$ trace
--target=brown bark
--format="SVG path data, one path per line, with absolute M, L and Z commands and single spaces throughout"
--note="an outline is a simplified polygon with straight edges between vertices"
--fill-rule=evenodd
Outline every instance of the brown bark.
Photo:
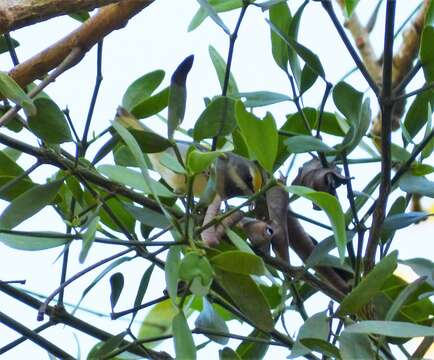
M 0 34 L 8 32 L 62 15 L 83 10 L 90 11 L 96 8 L 120 1 L 118 0 L 32 0 L 4 0 L 0 2 Z
M 137 14 L 144 8 L 151 4 L 155 0 L 125 0 L 120 3 L 109 5 L 103 8 L 94 16 L 81 25 L 80 27 L 65 37 L 39 53 L 12 69 L 9 74 L 19 85 L 25 86 L 37 79 L 41 78 L 51 70 L 57 67 L 70 53 L 72 49 L 78 48 L 82 51 L 83 55 L 93 46 L 114 30 L 119 29 L 125 26 L 130 18 Z M 79 62 L 80 58 L 70 65 L 73 66 Z

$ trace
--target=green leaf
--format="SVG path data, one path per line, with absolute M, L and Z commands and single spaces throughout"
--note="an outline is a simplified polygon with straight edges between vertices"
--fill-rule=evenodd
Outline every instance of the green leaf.
M 7 42 L 4 35 L 0 35 L 0 54 L 4 53 L 9 51 L 8 47 Z M 10 38 L 13 49 L 19 46 L 19 42 L 12 38 Z
M 308 66 L 321 77 L 325 78 L 324 70 L 320 61 L 317 55 L 315 54 L 308 48 L 299 43 L 294 39 L 288 36 L 278 28 L 270 21 L 266 20 L 269 24 L 271 28 L 283 41 L 288 46 L 299 56 L 303 59 Z
M 414 272 L 420 276 L 425 276 L 427 277 L 426 281 L 432 286 L 434 287 L 434 262 L 428 259 L 422 258 L 412 258 L 414 259 L 400 260 L 400 263 L 404 264 L 410 267 Z
M 313 351 L 314 351 L 318 352 L 326 356 L 333 357 L 331 358 L 337 359 L 341 359 L 338 348 L 327 341 L 326 340 L 311 338 L 304 338 L 299 341 L 304 345 Z
M 155 264 L 152 264 L 152 265 L 148 267 L 144 273 L 139 284 L 139 286 L 134 303 L 133 307 L 136 308 L 141 305 L 142 302 L 147 290 L 151 276 L 155 266 Z M 132 322 L 137 314 L 137 310 L 133 312 L 131 323 Z
M 313 338 L 322 340 L 326 340 L 329 332 L 329 321 L 326 312 L 320 312 L 313 315 L 306 320 L 299 330 L 296 340 L 290 354 L 287 358 L 297 358 L 309 354 L 312 350 L 301 343 L 301 339 L 308 339 Z
M 371 359 L 375 358 L 375 354 L 372 348 L 372 345 L 368 335 L 364 334 L 351 333 L 344 331 L 339 335 L 340 353 L 342 359 L 354 359 L 358 358 L 363 359 Z
M 183 166 L 178 160 L 176 157 L 166 152 L 161 155 L 161 156 L 159 160 L 159 163 L 168 169 L 178 174 L 185 174 L 187 173 Z
M 420 287 L 425 280 L 425 279 L 426 278 L 422 277 L 413 282 L 413 283 L 409 284 L 401 291 L 399 295 L 394 301 L 392 305 L 389 309 L 386 315 L 385 320 L 388 321 L 394 320 L 395 316 L 398 314 L 400 309 L 414 292 Z
M 64 236 L 64 234 L 51 232 L 43 233 L 27 233 L 29 234 L 21 233 L 12 233 L 4 232 L 0 230 L 0 242 L 9 247 L 20 250 L 32 251 L 36 251 L 48 249 L 61 246 L 69 242 L 69 239 Z
M 213 7 L 209 4 L 207 0 L 197 0 L 201 6 L 205 11 L 207 15 L 208 16 L 228 35 L 230 36 L 231 34 L 230 30 L 228 28 L 217 14 Z
M 261 330 L 268 332 L 274 328 L 274 324 L 269 305 L 263 294 L 256 284 L 249 275 L 238 274 L 232 272 L 228 272 L 215 268 L 217 281 L 221 285 L 243 314 L 257 327 Z
M 82 247 L 79 256 L 79 262 L 82 264 L 85 260 L 90 249 L 95 239 L 95 237 L 99 221 L 100 221 L 100 217 L 99 216 L 95 216 L 89 223 L 85 232 L 83 235 L 82 243 Z
M 417 176 L 422 176 L 430 174 L 434 172 L 434 166 L 429 165 L 427 164 L 417 163 L 413 163 L 411 166 L 411 171 L 412 175 Z
M 268 171 L 271 173 L 273 172 L 273 166 L 276 158 L 278 147 L 278 135 L 275 121 L 272 115 L 268 111 L 263 120 L 258 119 L 256 116 L 248 112 L 241 101 L 237 101 L 236 106 L 236 118 L 242 134 L 249 149 L 250 154 Z M 263 140 L 267 138 L 267 146 L 263 147 Z
M 0 217 L 0 228 L 7 229 L 11 229 L 18 225 L 25 220 L 36 214 L 46 206 L 54 201 L 59 190 L 63 183 L 63 179 L 36 186 L 31 188 L 17 197 L 9 204 Z
M 35 115 L 37 110 L 32 100 L 14 80 L 4 72 L 0 71 L 0 94 L 6 98 L 10 100 L 17 105 L 21 106 L 25 112 L 27 116 Z
M 382 230 L 391 231 L 399 229 L 404 228 L 412 224 L 423 220 L 427 218 L 427 213 L 423 211 L 417 212 L 410 212 L 391 215 L 386 218 L 383 224 Z
M 312 87 L 316 81 L 318 77 L 318 75 L 311 67 L 306 64 L 305 65 L 301 73 L 300 88 L 300 95 L 301 95 Z
M 190 55 L 182 61 L 173 74 L 171 78 L 168 105 L 168 138 L 172 140 L 175 131 L 182 121 L 184 117 L 185 113 L 187 95 L 186 84 L 187 76 L 193 65 L 194 56 Z
M 434 182 L 427 179 L 427 178 L 420 176 L 414 176 L 409 173 L 405 173 L 401 178 L 399 182 L 399 186 L 402 191 L 413 194 L 418 194 L 429 197 L 434 198 Z
M 196 279 L 199 281 L 191 287 L 192 292 L 197 295 L 202 296 L 206 295 L 208 293 L 214 273 L 212 268 L 207 258 L 204 256 L 196 252 L 189 252 L 182 260 L 179 266 L 179 270 L 178 271 L 180 279 L 193 284 Z
M 209 54 L 213 64 L 216 71 L 219 82 L 222 89 L 223 90 L 225 75 L 227 66 L 225 61 L 221 55 L 217 51 L 214 47 L 210 45 L 209 48 Z M 230 73 L 229 78 L 227 92 L 227 96 L 234 95 L 238 95 L 239 91 L 232 73 Z
M 254 92 L 243 92 L 238 94 L 244 101 L 245 106 L 248 108 L 255 107 L 259 107 L 266 106 L 278 103 L 293 100 L 287 95 L 269 91 L 256 91 Z
M 266 343 L 257 343 L 245 340 L 239 345 L 236 351 L 240 358 L 245 360 L 258 359 L 263 359 L 270 345 Z M 269 335 L 265 334 L 261 331 L 254 329 L 249 335 L 249 336 L 261 339 L 265 341 L 270 341 L 271 337 Z
M 247 275 L 264 275 L 266 270 L 263 260 L 258 256 L 253 254 L 247 253 L 243 251 L 234 250 L 232 251 L 226 251 L 211 258 L 211 264 L 225 271 L 230 272 Z
M 123 205 L 130 214 L 138 221 L 142 224 L 149 226 L 153 228 L 158 228 L 162 229 L 167 228 L 171 224 L 170 220 L 166 218 L 163 214 L 147 208 L 143 207 L 143 208 L 132 205 L 127 203 L 123 203 Z
M 169 96 L 170 89 L 167 87 L 162 90 L 154 95 L 144 100 L 132 109 L 131 111 L 133 115 L 140 119 L 146 118 L 159 113 L 168 106 Z
M 291 19 L 291 14 L 288 6 L 286 2 L 281 2 L 274 5 L 269 8 L 269 15 L 270 21 L 277 30 L 284 34 L 289 34 L 289 27 Z M 287 45 L 284 41 L 276 32 L 271 29 L 271 36 L 272 54 L 274 59 L 276 63 L 283 71 L 287 72 L 288 67 L 289 55 L 289 50 Z M 300 69 L 298 64 L 298 73 L 300 73 Z M 296 79 L 298 78 L 294 72 Z
M 290 186 L 286 187 L 287 191 L 307 199 L 311 201 L 325 211 L 331 223 L 336 243 L 341 261 L 342 264 L 345 260 L 346 242 L 345 220 L 341 206 L 336 197 L 324 192 L 318 192 L 309 188 L 301 186 Z
M 196 350 L 192 335 L 187 323 L 184 313 L 181 310 L 173 319 L 172 324 L 174 339 L 174 344 L 175 348 L 176 358 L 180 360 L 187 359 L 192 360 L 196 359 Z
M 305 135 L 296 135 L 285 140 L 285 145 L 287 146 L 289 153 L 302 153 L 314 151 L 323 152 L 328 153 L 336 151 L 330 147 L 323 142 L 319 139 L 313 136 Z
M 434 137 L 431 138 L 431 139 L 423 149 L 421 153 L 421 158 L 423 159 L 427 159 L 433 153 L 434 149 Z M 432 114 L 431 106 L 428 106 L 427 109 L 428 119 L 427 124 L 425 129 L 424 140 L 429 136 L 432 130 L 432 120 L 430 115 Z
M 392 321 L 388 321 L 366 320 L 349 326 L 344 330 L 350 333 L 374 334 L 386 336 L 402 338 L 408 338 L 430 336 L 434 336 L 434 328 L 405 322 Z
M 206 138 L 211 138 L 215 136 L 225 136 L 231 133 L 236 128 L 235 111 L 234 109 L 235 105 L 235 100 L 231 98 L 223 96 L 218 96 L 209 103 L 196 122 L 193 132 L 193 137 L 196 142 Z
M 362 140 L 363 137 L 366 133 L 370 125 L 371 119 L 371 115 L 370 102 L 369 98 L 366 98 L 362 105 L 359 115 L 356 121 L 351 123 L 350 129 L 344 138 L 342 144 L 335 146 L 340 150 L 345 150 L 347 154 L 348 154 L 356 148 Z
M 394 202 L 391 206 L 389 212 L 388 212 L 385 220 L 386 220 L 390 217 L 398 214 L 402 214 L 405 210 L 407 206 L 407 203 L 404 196 L 399 196 Z M 395 232 L 394 230 L 390 230 L 384 229 L 384 224 L 383 222 L 383 227 L 381 233 L 381 242 L 384 244 L 389 241 L 393 237 Z
M 344 0 L 345 8 L 345 13 L 346 17 L 350 18 L 354 11 L 359 1 L 360 0 Z
M 223 153 L 219 151 L 211 151 L 207 152 L 199 151 L 194 149 L 189 152 L 187 156 L 186 165 L 188 169 L 191 174 L 198 174 L 208 169 L 213 162 Z
M 72 312 L 73 315 L 75 312 L 79 307 L 81 303 L 84 298 L 90 291 L 96 285 L 100 282 L 100 280 L 112 270 L 121 264 L 127 261 L 129 261 L 133 259 L 133 257 L 122 257 L 115 260 L 111 263 L 98 274 L 86 288 L 82 293 L 82 294 L 79 300 L 76 304 L 73 311 Z
M 208 0 L 208 2 L 217 13 L 224 12 L 239 8 L 243 5 L 242 0 Z M 201 7 L 196 13 L 193 18 L 188 27 L 189 32 L 195 29 L 206 19 L 208 15 L 207 11 Z
M 37 98 L 34 102 L 38 112 L 33 116 L 29 116 L 28 120 L 28 124 L 32 132 L 46 143 L 53 144 L 58 144 L 70 141 L 72 140 L 71 133 L 64 114 L 56 104 L 52 100 L 44 98 Z
M 91 359 L 99 359 L 103 358 L 119 347 L 123 341 L 124 338 L 127 334 L 126 330 L 116 335 L 109 338 L 105 341 L 102 344 L 96 351 L 92 352 L 92 356 Z
M 162 70 L 156 70 L 142 76 L 134 81 L 127 89 L 122 99 L 122 106 L 128 111 L 134 114 L 134 109 L 140 106 L 145 101 L 147 101 L 162 82 L 166 73 Z
M 110 179 L 119 183 L 130 187 L 137 190 L 141 191 L 146 194 L 152 194 L 153 190 L 158 196 L 163 197 L 173 197 L 174 195 L 169 189 L 156 180 L 150 179 L 150 183 L 152 184 L 152 191 L 149 187 L 144 179 L 142 174 L 134 170 L 130 169 L 126 167 L 115 165 L 101 165 L 96 169 L 102 174 L 106 176 Z
M 419 56 L 422 64 L 426 81 L 428 84 L 434 82 L 434 55 L 432 49 L 432 45 L 434 42 L 434 26 L 425 26 L 422 32 L 421 39 Z M 434 93 L 430 90 L 431 94 Z
M 168 334 L 171 330 L 172 321 L 174 317 L 178 312 L 178 309 L 172 303 L 170 298 L 155 305 L 146 316 L 143 322 L 139 331 L 138 337 L 141 339 L 146 339 L 153 338 Z M 147 343 L 147 345 L 152 346 L 156 346 L 156 341 L 151 343 Z
M 241 357 L 235 351 L 228 347 L 224 347 L 223 349 L 219 350 L 219 360 L 241 360 Z
M 197 318 L 195 322 L 195 326 L 199 329 L 212 331 L 216 331 L 222 333 L 229 333 L 229 330 L 224 320 L 218 314 L 214 309 L 212 305 L 208 301 L 205 296 L 203 299 L 203 308 L 201 312 Z M 228 343 L 229 339 L 226 337 L 204 334 L 209 338 L 214 341 L 222 345 L 226 345 Z
M 89 19 L 90 16 L 88 12 L 83 10 L 84 11 L 78 11 L 71 13 L 70 13 L 67 15 L 74 19 L 78 21 L 83 23 L 84 22 L 88 19 Z
M 352 122 L 357 122 L 361 109 L 363 97 L 363 93 L 356 90 L 351 86 L 345 82 L 340 82 L 334 86 L 332 94 L 333 94 L 333 99 L 336 106 L 339 110 L 346 118 Z
M 111 290 L 110 297 L 110 301 L 112 312 L 113 312 L 121 294 L 124 284 L 124 277 L 122 273 L 118 272 L 117 272 L 110 277 L 110 284 Z
M 432 110 L 434 109 L 434 101 L 433 90 L 423 92 L 417 95 L 411 104 L 405 116 L 404 125 L 410 137 L 414 138 L 424 125 L 431 117 Z M 406 146 L 407 142 L 404 137 L 404 143 Z
M 178 285 L 177 287 L 179 275 L 180 261 L 180 256 L 181 246 L 171 246 L 168 253 L 165 265 L 165 273 L 166 287 L 170 297 L 175 305 L 176 301 L 177 295 Z
M 380 292 L 382 287 L 385 282 L 392 274 L 396 268 L 398 252 L 394 251 L 385 257 L 375 266 L 373 270 L 368 273 L 361 281 L 342 301 L 338 310 L 339 317 L 349 314 L 357 314 L 376 294 Z

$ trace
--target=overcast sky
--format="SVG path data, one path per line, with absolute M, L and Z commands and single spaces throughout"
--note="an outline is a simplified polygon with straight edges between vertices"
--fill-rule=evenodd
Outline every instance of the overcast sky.
M 128 85 L 141 75 L 157 69 L 166 70 L 166 76 L 163 85 L 167 87 L 172 72 L 187 55 L 195 54 L 195 61 L 187 81 L 188 93 L 187 113 L 184 128 L 191 128 L 204 107 L 203 98 L 217 95 L 221 92 L 217 78 L 208 54 L 208 46 L 212 45 L 226 58 L 228 38 L 209 18 L 195 32 L 187 33 L 187 27 L 198 6 L 194 0 L 182 1 L 156 0 L 154 4 L 132 19 L 125 29 L 113 32 L 104 42 L 103 55 L 103 81 L 91 129 L 97 133 L 109 125 Z M 255 7 L 250 7 L 242 24 L 236 46 L 232 70 L 241 92 L 266 90 L 289 94 L 289 84 L 283 73 L 275 64 L 271 55 L 270 35 L 268 26 L 264 19 L 267 15 Z M 311 2 L 306 8 L 301 24 L 300 41 L 318 54 L 325 70 L 328 81 L 335 83 L 354 66 L 330 21 L 319 3 Z M 0 245 L 0 270 L 2 280 L 27 279 L 26 288 L 47 295 L 58 286 L 61 262 L 55 260 L 61 252 L 60 248 L 43 252 L 19 252 Z M 61 108 L 68 107 L 76 128 L 82 131 L 95 79 L 96 49 L 92 49 L 79 65 L 68 71 L 46 90 Z M 67 17 L 59 17 L 15 32 L 11 35 L 21 43 L 17 50 L 20 61 L 24 61 L 76 28 L 79 23 Z M 432 233 L 433 221 L 399 231 L 393 246 L 400 249 L 400 258 L 427 257 L 427 235 Z M 121 309 L 130 308 L 140 279 L 149 263 L 138 260 L 123 265 L 117 270 L 123 272 L 126 281 L 125 290 L 116 308 Z M 12 299 L 0 293 L 0 309 L 30 327 L 37 327 L 36 312 L 22 306 Z M 19 229 L 63 231 L 65 227 L 52 210 L 46 210 L 20 225 Z M 84 307 L 103 312 L 109 313 L 109 289 L 107 277 L 94 289 L 83 303 Z M 43 333 L 53 342 L 64 344 L 64 349 L 75 356 L 78 349 L 71 328 L 56 326 Z M 46 352 L 28 341 L 1 357 L 5 359 L 25 359 L 31 354 L 33 359 L 47 359 Z M 360 191 L 378 169 L 376 165 L 368 166 L 355 166 L 352 172 L 355 189 Z M 90 316 L 78 311 L 79 316 L 116 334 L 124 329 L 129 323 Z M 72 284 L 66 291 L 66 301 L 75 302 L 99 270 Z M 318 107 L 324 90 L 324 84 L 319 81 L 304 99 L 304 105 Z M 266 109 L 272 112 L 279 125 L 283 124 L 285 114 L 297 111 L 291 103 L 283 103 Z M 85 267 L 113 253 L 113 249 L 95 245 L 89 253 Z M 416 2 L 398 0 L 397 13 L 397 25 L 407 16 Z M 160 273 L 148 292 L 145 301 L 160 296 L 165 286 Z M 79 243 L 71 245 L 71 260 L 69 276 L 84 267 L 78 264 Z M 372 35 L 377 54 L 381 54 L 383 25 L 381 20 Z M 84 356 L 95 343 L 95 339 L 76 333 Z M 219 346 L 214 344 L 199 352 L 199 356 L 217 360 Z M 368 86 L 361 76 L 356 74 L 347 79 L 360 91 L 368 90 Z M 54 168 L 44 167 L 31 175 L 34 180 L 42 183 Z M 165 134 L 165 127 L 155 116 L 145 120 L 146 125 Z M 2 326 L 0 346 L 16 338 L 16 334 Z M 288 314 L 290 333 L 295 334 L 301 322 L 297 315 Z M 271 348 L 266 358 L 283 358 L 288 354 L 286 349 Z M 238 11 L 221 15 L 226 24 L 233 30 Z M 369 8 L 376 2 L 368 1 L 362 4 L 360 15 L 364 22 L 369 16 Z M 12 67 L 8 54 L 0 56 L 0 70 L 7 71 Z M 324 310 L 327 305 L 326 299 L 314 296 L 315 312 Z M 328 235 L 314 227 L 307 227 L 314 237 L 321 239 Z M 296 211 L 309 213 L 312 205 L 300 202 Z M 26 167 L 33 163 L 33 159 L 22 155 L 19 163 Z M 246 333 L 247 329 L 232 321 L 231 330 Z M 18 134 L 21 139 L 35 144 L 34 136 Z M 171 341 L 167 341 L 161 348 L 173 353 Z M 367 156 L 362 150 L 356 150 L 353 157 Z M 340 199 L 346 209 L 345 192 L 340 192 Z M 318 218 L 326 222 L 325 214 L 315 213 Z M 334 111 L 331 97 L 326 108 Z M 379 108 L 372 98 L 373 114 Z M 290 1 L 293 10 L 301 1 Z M 422 83 L 420 79 L 411 86 L 416 89 Z M 232 340 L 228 345 L 235 349 L 237 342 Z M 265 109 L 258 109 L 255 113 L 262 115 Z M 205 337 L 199 337 L 196 345 L 204 341 Z M 140 319 L 146 314 L 142 311 L 136 319 Z M 74 152 L 72 146 L 66 146 L 69 151 Z M 384 8 L 379 17 L 384 19 Z

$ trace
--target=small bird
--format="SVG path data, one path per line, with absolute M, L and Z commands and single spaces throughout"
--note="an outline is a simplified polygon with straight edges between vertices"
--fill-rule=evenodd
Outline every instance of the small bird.
M 193 184 L 193 194 L 198 197 L 203 193 L 207 185 L 211 173 L 214 173 L 216 192 L 223 201 L 238 196 L 249 196 L 260 190 L 264 183 L 264 177 L 261 168 L 254 162 L 236 154 L 229 152 L 225 152 L 217 158 L 211 171 L 207 171 L 196 175 Z M 155 171 L 157 171 L 163 179 L 175 192 L 183 194 L 187 192 L 187 180 L 185 174 L 177 173 L 163 165 L 160 161 L 165 152 L 159 153 L 147 154 Z M 177 145 L 184 162 L 187 151 L 191 144 L 187 142 L 178 141 Z M 170 155 L 175 156 L 173 149 L 168 149 L 167 151 Z M 197 145 L 197 149 L 207 151 L 203 146 Z

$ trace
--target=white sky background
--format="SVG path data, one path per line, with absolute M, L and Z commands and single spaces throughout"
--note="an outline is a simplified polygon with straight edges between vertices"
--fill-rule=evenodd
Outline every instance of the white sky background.
M 137 78 L 153 70 L 162 69 L 167 71 L 163 86 L 168 86 L 171 73 L 187 55 L 194 54 L 195 60 L 187 82 L 188 100 L 184 128 L 191 128 L 204 107 L 203 98 L 220 94 L 221 90 L 208 53 L 208 47 L 211 43 L 225 59 L 229 40 L 222 30 L 208 18 L 195 32 L 187 33 L 188 24 L 199 6 L 195 0 L 179 1 L 157 0 L 154 4 L 132 19 L 125 28 L 114 32 L 105 39 L 103 51 L 103 80 L 90 131 L 97 133 L 109 125 L 128 85 Z M 240 91 L 267 90 L 290 94 L 289 83 L 272 58 L 269 28 L 260 9 L 252 6 L 248 10 L 242 24 L 236 44 L 232 70 Z M 319 3 L 311 2 L 306 8 L 301 23 L 299 41 L 320 56 L 328 81 L 335 83 L 355 65 L 343 45 L 327 15 Z M 27 279 L 25 288 L 47 295 L 59 285 L 61 261 L 54 262 L 61 251 L 60 248 L 42 252 L 21 252 L 0 245 L 0 275 L 2 280 Z M 73 122 L 81 135 L 95 81 L 96 47 L 78 65 L 64 74 L 46 90 L 61 108 L 68 106 Z M 16 49 L 19 58 L 22 62 L 78 27 L 79 23 L 67 17 L 60 17 L 10 34 L 22 44 Z M 427 257 L 432 253 L 432 245 L 428 245 L 428 233 L 432 234 L 433 222 L 425 222 L 398 232 L 392 247 L 400 249 L 400 258 Z M 125 287 L 116 310 L 131 308 L 141 276 L 150 263 L 139 259 L 125 264 L 114 271 L 122 271 L 125 277 Z M 73 333 L 78 336 L 82 353 L 85 357 L 96 340 L 71 329 L 60 325 L 41 333 L 51 341 L 62 346 L 69 353 L 76 357 L 77 348 Z M 120 250 L 103 245 L 94 244 L 84 265 L 77 264 L 81 244 L 77 242 L 71 246 L 68 277 L 85 267 Z M 0 310 L 33 328 L 40 325 L 36 320 L 36 311 L 23 306 L 13 299 L 0 292 Z M 64 231 L 64 226 L 53 210 L 46 210 L 20 225 L 18 229 L 47 230 Z M 108 275 L 91 291 L 82 305 L 93 310 L 110 313 Z M 1 358 L 8 359 L 47 359 L 47 353 L 28 340 Z M 379 169 L 377 165 L 351 167 L 355 190 L 361 191 L 364 186 Z M 129 323 L 90 316 L 78 311 L 78 316 L 115 334 L 123 330 Z M 67 288 L 65 301 L 73 302 L 78 300 L 82 291 L 103 268 L 87 275 Z M 325 85 L 320 80 L 304 97 L 305 106 L 319 107 Z M 272 112 L 279 126 L 285 121 L 285 114 L 297 111 L 291 103 L 283 103 L 266 108 Z M 160 296 L 165 286 L 163 273 L 151 283 L 144 299 L 148 301 Z M 382 52 L 384 7 L 379 15 L 379 22 L 372 36 L 377 55 Z M 397 1 L 397 27 L 416 5 L 417 1 Z M 315 297 L 306 304 L 310 315 L 326 308 L 327 302 L 324 298 Z M 214 343 L 198 353 L 199 358 L 217 359 L 220 346 Z M 1 325 L 0 330 L 0 347 L 18 337 L 13 331 Z M 363 1 L 358 12 L 362 21 L 366 21 L 376 1 Z M 39 169 L 30 176 L 42 184 L 54 169 L 46 166 Z M 287 321 L 291 334 L 295 334 L 301 323 L 298 315 L 288 312 Z M 289 354 L 285 348 L 271 347 L 266 358 L 284 358 Z M 156 117 L 145 119 L 146 125 L 165 134 L 165 128 Z M 359 74 L 348 79 L 359 90 L 364 91 L 369 87 Z M 312 214 L 311 204 L 298 200 L 294 210 L 306 214 Z M 220 15 L 232 30 L 239 11 Z M 0 55 L 0 70 L 7 71 L 12 67 L 9 55 Z M 329 235 L 315 227 L 308 226 L 309 232 L 319 240 Z M 231 331 L 247 334 L 250 330 L 231 321 Z M 34 137 L 22 131 L 18 136 L 20 140 L 35 144 Z M 34 162 L 30 157 L 22 156 L 19 163 L 26 168 Z M 172 344 L 169 339 L 161 348 L 173 354 Z M 340 200 L 347 209 L 346 193 L 341 189 Z M 367 156 L 363 151 L 358 150 L 351 154 L 353 158 Z M 314 217 L 327 223 L 326 215 L 316 212 Z M 423 83 L 420 77 L 411 86 L 415 89 Z M 290 6 L 294 10 L 302 1 L 290 1 Z M 331 96 L 325 108 L 334 111 Z M 255 110 L 256 115 L 263 115 L 265 107 Z M 372 98 L 372 109 L 375 114 L 378 107 Z M 196 345 L 205 341 L 205 337 L 197 337 Z M 136 320 L 142 319 L 146 312 L 141 311 Z M 231 341 L 228 346 L 236 348 L 237 341 Z M 298 165 L 290 176 L 290 180 L 294 179 Z M 66 146 L 72 154 L 73 146 Z M 338 16 L 341 11 L 335 5 Z M 107 157 L 101 163 L 110 162 Z M 3 209 L 7 203 L 1 202 Z

